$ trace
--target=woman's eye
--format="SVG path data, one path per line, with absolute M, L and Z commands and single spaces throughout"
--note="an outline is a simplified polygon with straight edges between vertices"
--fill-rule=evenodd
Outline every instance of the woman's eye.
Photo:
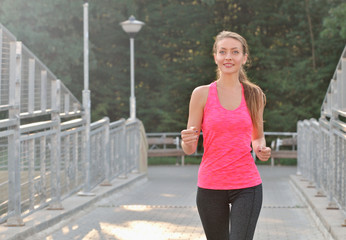
M 233 51 L 234 56 L 235 55 L 239 54 L 239 51 Z
M 219 51 L 220 54 L 225 54 L 225 51 Z

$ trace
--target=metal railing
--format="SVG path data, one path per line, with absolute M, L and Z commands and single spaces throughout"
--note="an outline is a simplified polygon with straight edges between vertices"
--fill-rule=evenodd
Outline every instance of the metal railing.
M 295 132 L 264 132 L 265 138 L 269 138 L 267 137 L 273 138 L 275 137 L 276 138 L 280 136 L 285 138 L 286 137 L 290 137 L 292 138 L 297 136 L 297 133 Z M 180 139 L 181 133 L 179 132 L 158 132 L 156 133 L 146 133 L 146 136 L 149 137 L 158 137 L 162 138 L 171 137 L 179 137 Z M 203 146 L 202 144 L 198 144 L 196 151 L 190 156 L 202 156 L 204 151 Z M 203 132 L 201 132 L 199 137 L 203 137 Z M 255 153 L 253 152 L 252 154 L 255 160 Z M 164 143 L 163 146 L 164 150 L 166 147 L 166 146 Z M 155 147 L 157 146 L 153 146 L 151 147 Z
M 16 209 L 10 209 L 10 204 L 16 200 L 14 195 L 10 195 L 10 188 L 16 188 L 21 189 L 15 194 L 20 196 L 20 216 L 24 217 L 39 209 L 47 206 L 51 209 L 58 209 L 63 208 L 60 201 L 86 188 L 91 189 L 100 184 L 109 183 L 116 177 L 125 177 L 130 173 L 139 171 L 140 154 L 139 152 L 141 141 L 140 135 L 141 121 L 126 122 L 125 120 L 109 123 L 108 117 L 92 124 L 91 135 L 91 161 L 88 167 L 83 155 L 84 123 L 82 119 L 65 122 L 60 125 L 61 131 L 57 132 L 52 129 L 58 125 L 52 121 L 21 126 L 20 147 L 20 164 L 13 166 L 13 171 L 9 168 L 10 158 L 5 159 L 11 147 L 4 137 L 0 138 L 1 146 L 0 150 L 1 154 L 0 205 L 0 222 L 4 222 L 14 215 Z M 15 179 L 15 183 L 11 184 L 8 176 L 18 171 L 19 179 Z M 56 139 L 60 137 L 60 147 Z M 85 179 L 89 172 L 90 180 Z M 1 134 L 7 132 L 2 130 Z
M 298 174 L 300 174 L 308 180 L 311 186 L 315 186 L 317 191 L 315 196 L 327 196 L 329 201 L 327 209 L 341 209 L 344 214 L 345 220 L 343 224 L 346 225 L 346 120 L 346 47 L 345 47 L 330 84 L 321 108 L 321 116 L 319 120 L 314 119 L 299 121 L 297 125 L 298 139 Z
M 149 137 L 154 137 L 161 138 L 166 139 L 164 138 L 170 137 L 179 138 L 178 141 L 179 144 L 180 140 L 179 140 L 181 135 L 180 132 L 157 132 L 155 133 L 146 133 L 146 136 Z M 203 147 L 200 143 L 197 147 L 196 151 L 191 155 L 193 156 L 202 156 L 203 154 Z M 165 149 L 167 148 L 167 144 L 162 144 L 162 148 Z M 157 146 L 156 145 L 152 145 L 148 147 L 151 148 L 157 148 Z M 203 136 L 202 131 L 200 135 L 201 136 Z
M 111 123 L 108 118 L 104 118 L 90 125 L 90 131 L 87 131 L 85 112 L 80 103 L 64 85 L 61 81 L 56 78 L 47 67 L 6 29 L 0 23 L 0 172 L 0 223 L 7 221 L 7 226 L 20 226 L 24 224 L 22 218 L 44 207 L 51 209 L 63 209 L 62 200 L 78 192 L 82 195 L 92 195 L 92 189 L 99 184 L 109 184 L 115 177 L 125 177 L 132 172 L 138 172 L 146 168 L 142 166 L 145 159 L 146 141 L 142 137 L 145 133 L 142 123 L 138 120 L 129 121 L 121 120 Z M 90 137 L 90 148 L 87 148 L 86 136 Z M 85 156 L 90 152 L 90 157 Z

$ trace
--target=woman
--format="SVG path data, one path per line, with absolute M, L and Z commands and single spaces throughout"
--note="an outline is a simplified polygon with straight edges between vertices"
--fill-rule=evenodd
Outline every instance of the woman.
M 181 131 L 182 147 L 186 154 L 193 154 L 197 147 L 198 139 L 201 129 L 203 133 L 204 152 L 198 175 L 197 207 L 207 239 L 224 240 L 228 239 L 237 240 L 252 240 L 262 204 L 262 182 L 251 154 L 251 146 L 260 160 L 268 161 L 272 150 L 266 146 L 263 130 L 263 112 L 265 104 L 265 96 L 260 88 L 248 80 L 243 67 L 247 60 L 249 53 L 246 40 L 238 34 L 233 32 L 223 31 L 217 35 L 213 49 L 215 62 L 218 69 L 218 79 L 209 85 L 199 86 L 192 93 L 190 102 L 187 129 Z

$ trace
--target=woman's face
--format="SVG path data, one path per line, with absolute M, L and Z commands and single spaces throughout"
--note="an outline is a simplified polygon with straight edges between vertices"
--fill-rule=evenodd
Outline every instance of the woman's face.
M 242 65 L 246 63 L 247 58 L 247 54 L 243 55 L 243 47 L 240 41 L 237 40 L 233 38 L 224 38 L 217 43 L 216 52 L 214 55 L 215 62 L 220 70 L 222 74 L 230 74 L 237 73 L 239 72 Z

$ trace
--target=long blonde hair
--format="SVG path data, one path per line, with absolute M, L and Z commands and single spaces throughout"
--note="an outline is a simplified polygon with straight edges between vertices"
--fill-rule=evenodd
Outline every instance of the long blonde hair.
M 244 88 L 244 92 L 245 98 L 250 114 L 254 127 L 258 129 L 261 124 L 259 121 L 261 116 L 259 116 L 259 110 L 265 106 L 266 102 L 266 97 L 260 87 L 250 81 L 247 76 L 242 65 L 239 74 L 239 80 L 242 84 Z M 218 42 L 226 38 L 232 38 L 238 40 L 242 44 L 243 50 L 243 54 L 245 55 L 247 54 L 249 60 L 249 49 L 246 40 L 240 35 L 234 32 L 226 31 L 222 31 L 216 36 L 215 41 L 213 47 L 213 51 L 215 55 L 217 52 L 217 46 Z M 217 79 L 221 78 L 220 77 L 220 71 L 217 67 Z

